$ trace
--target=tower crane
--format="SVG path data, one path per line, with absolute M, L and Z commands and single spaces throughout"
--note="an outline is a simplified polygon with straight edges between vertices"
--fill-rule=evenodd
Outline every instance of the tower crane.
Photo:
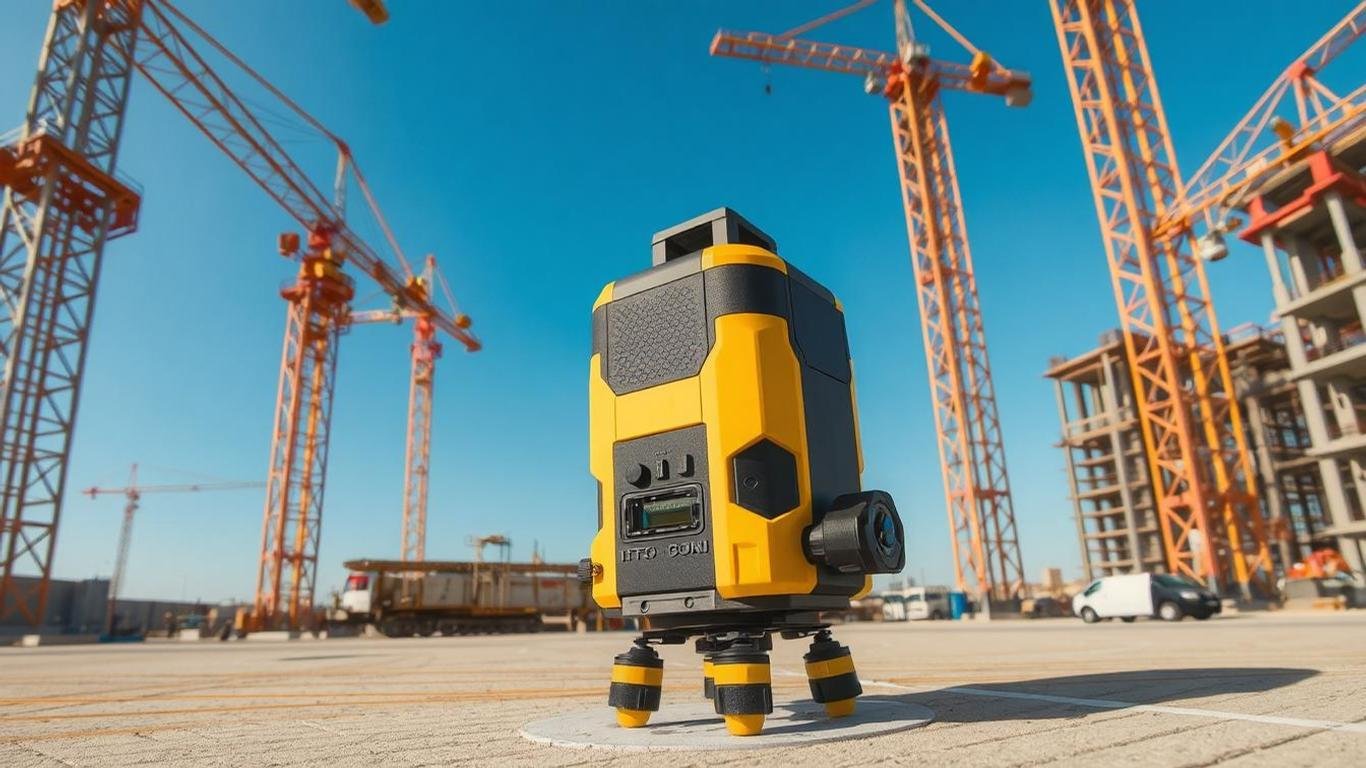
M 16 612 L 35 625 L 43 614 L 93 301 L 105 241 L 135 230 L 141 191 L 114 171 L 132 73 L 137 70 L 308 233 L 303 245 L 297 235 L 281 236 L 281 251 L 300 263 L 295 281 L 280 292 L 288 307 L 255 601 L 245 628 L 298 627 L 312 605 L 338 341 L 355 287 L 349 268 L 377 284 L 400 307 L 427 315 L 432 326 L 474 352 L 481 346 L 465 320 L 437 309 L 421 291 L 348 145 L 166 0 L 56 0 L 26 121 L 17 138 L 0 149 L 0 182 L 6 186 L 0 229 L 0 295 L 8 309 L 0 319 L 0 350 L 6 375 L 0 385 L 0 543 L 4 568 L 0 583 L 0 618 Z M 326 194 L 267 127 L 276 116 L 263 116 L 231 88 L 191 41 L 192 35 L 220 55 L 337 148 L 338 164 L 332 197 Z M 341 190 L 354 178 L 402 268 L 395 269 L 344 221 Z M 12 576 L 16 565 L 36 568 L 41 576 L 36 587 L 23 589 Z
M 266 483 L 258 481 L 247 481 L 177 484 L 140 485 L 138 481 L 138 466 L 135 462 L 131 467 L 128 484 L 123 487 L 110 488 L 92 487 L 82 492 L 95 500 L 99 495 L 116 494 L 125 496 L 124 513 L 117 544 L 116 557 L 109 587 L 105 626 L 105 634 L 114 635 L 115 629 L 117 601 L 124 582 L 134 516 L 139 507 L 142 495 L 149 493 L 181 493 L 211 491 L 239 490 L 264 487 Z
M 354 312 L 350 315 L 349 324 L 356 325 L 387 322 L 400 323 L 411 318 L 413 322 L 413 332 L 405 457 L 405 466 L 401 537 L 401 561 L 425 561 L 425 543 L 428 497 L 431 429 L 435 364 L 444 349 L 436 337 L 436 330 L 429 317 L 422 313 L 409 309 L 392 308 Z M 444 277 L 438 270 L 434 256 L 428 255 L 416 285 L 429 297 L 434 287 L 440 287 L 449 305 L 454 308 L 454 298 Z
M 1271 591 L 1271 553 L 1223 340 L 1213 308 L 1201 253 L 1212 260 L 1225 253 L 1221 235 L 1229 225 L 1224 208 L 1257 179 L 1362 115 L 1362 88 L 1340 98 L 1316 80 L 1316 73 L 1361 34 L 1365 18 L 1361 4 L 1274 83 L 1188 183 L 1182 179 L 1134 0 L 1050 0 L 1124 333 L 1169 570 L 1250 596 Z M 1291 99 L 1297 107 L 1298 121 L 1294 124 L 1277 113 Z M 1197 240 L 1196 228 L 1203 225 L 1207 233 Z
M 892 3 L 897 45 L 895 53 L 803 40 L 797 36 L 872 5 L 875 0 L 862 0 L 781 34 L 719 30 L 711 44 L 711 54 L 863 76 L 866 90 L 888 99 L 936 426 L 957 586 L 984 599 L 1002 601 L 1023 596 L 1024 576 L 987 347 L 956 174 L 941 97 L 945 90 L 1001 96 L 1008 106 L 1027 106 L 1032 94 L 1029 75 L 1003 67 L 969 41 L 922 0 L 912 2 L 972 57 L 968 64 L 930 57 L 928 46 L 915 37 L 904 0 Z
M 54 4 L 24 124 L 17 133 L 0 138 L 0 185 L 5 189 L 0 215 L 0 444 L 0 621 L 13 617 L 36 627 L 43 621 L 66 481 L 66 472 L 103 252 L 108 241 L 135 231 L 141 196 L 138 186 L 115 170 L 141 12 L 137 2 L 63 1 Z M 23 570 L 37 572 L 31 581 L 14 578 Z

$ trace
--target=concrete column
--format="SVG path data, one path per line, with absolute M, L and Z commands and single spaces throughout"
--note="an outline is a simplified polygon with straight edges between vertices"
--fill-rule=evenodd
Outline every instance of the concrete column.
M 1111 414 L 1111 428 L 1108 433 L 1112 457 L 1116 470 L 1127 529 L 1127 538 L 1130 555 L 1133 565 L 1131 572 L 1139 572 L 1143 571 L 1142 556 L 1136 529 L 1138 524 L 1129 476 L 1118 403 L 1118 394 L 1115 388 L 1114 368 L 1118 362 L 1110 355 L 1105 352 L 1102 356 L 1101 383 L 1101 395 L 1107 411 Z
M 1324 200 L 1341 250 L 1344 269 L 1347 274 L 1355 274 L 1363 270 L 1363 263 L 1359 248 L 1354 239 L 1347 213 L 1340 194 L 1334 190 L 1325 195 Z M 1358 314 L 1358 321 L 1366 317 L 1366 285 L 1358 285 L 1352 289 L 1353 298 Z
M 1089 416 L 1089 408 L 1080 383 L 1070 381 L 1072 389 L 1072 397 L 1076 410 L 1073 420 L 1078 422 L 1082 422 L 1083 431 L 1085 431 L 1085 421 Z
M 1298 320 L 1294 316 L 1282 313 L 1284 306 L 1290 302 L 1291 296 L 1282 279 L 1277 253 L 1278 249 L 1274 240 L 1270 234 L 1263 234 L 1262 241 L 1264 253 L 1273 281 L 1273 291 L 1277 313 L 1280 317 L 1281 328 L 1291 369 L 1296 370 L 1304 367 L 1307 363 L 1307 356 Z
M 1350 393 L 1350 383 L 1337 377 L 1326 382 L 1325 386 L 1333 413 L 1334 419 L 1338 426 L 1340 434 L 1345 436 L 1356 434 L 1360 432 L 1353 400 Z
M 1301 329 L 1298 321 L 1295 317 L 1288 315 L 1282 315 L 1280 319 L 1281 329 L 1291 371 L 1303 369 L 1308 363 L 1304 341 L 1301 335 Z
M 1347 459 L 1347 471 L 1352 482 L 1360 508 L 1366 511 L 1366 468 L 1358 455 Z M 1347 511 L 1346 518 L 1350 522 L 1350 511 Z
M 1113 419 L 1118 420 L 1119 416 L 1117 400 L 1113 385 L 1113 378 L 1111 370 L 1113 359 L 1108 353 L 1102 353 L 1099 370 L 1100 376 L 1099 394 L 1104 410 L 1112 414 Z
M 1345 270 L 1348 274 L 1359 272 L 1363 269 L 1362 261 L 1359 250 L 1352 235 L 1351 226 L 1340 195 L 1336 190 L 1325 195 L 1324 200 L 1330 216 L 1342 253 L 1342 259 Z
M 1284 240 L 1285 249 L 1288 254 L 1292 277 L 1295 284 L 1295 289 L 1292 295 L 1296 298 L 1301 297 L 1320 285 L 1322 281 L 1321 270 L 1318 260 L 1304 250 L 1296 237 L 1289 237 Z
M 1336 459 L 1331 457 L 1320 458 L 1318 463 L 1323 489 L 1323 500 L 1334 526 L 1345 524 L 1350 521 L 1350 510 L 1345 487 Z M 1324 410 L 1317 387 L 1312 381 L 1302 379 L 1296 383 L 1312 446 L 1322 449 L 1329 443 Z
M 1074 513 L 1080 551 L 1082 569 L 1087 581 L 1094 579 L 1093 571 L 1086 539 L 1086 529 L 1076 479 L 1076 469 L 1072 454 L 1073 450 L 1069 440 L 1068 417 L 1066 407 L 1063 382 L 1059 379 L 1055 379 L 1055 390 L 1060 422 L 1062 426 L 1062 447 L 1065 458 L 1066 471 Z
M 1337 541 L 1341 553 L 1352 571 L 1358 575 L 1366 573 L 1366 539 L 1359 536 L 1339 536 Z
M 1287 237 L 1284 242 L 1284 247 L 1291 256 L 1293 264 L 1300 264 L 1307 279 L 1317 288 L 1323 281 L 1319 262 L 1312 249 L 1308 248 L 1301 237 Z M 1336 342 L 1338 338 L 1338 328 L 1335 322 L 1326 319 L 1300 318 L 1303 325 L 1308 329 L 1310 338 L 1313 344 L 1320 352 L 1320 357 L 1328 354 L 1327 347 L 1330 341 Z
M 1312 381 L 1306 378 L 1298 380 L 1296 384 L 1307 429 L 1310 436 L 1311 445 L 1317 448 L 1324 448 L 1329 441 L 1325 411 L 1317 385 Z
M 1267 509 L 1271 518 L 1286 518 L 1286 512 L 1273 464 L 1263 416 L 1260 403 L 1256 397 L 1249 396 L 1244 399 L 1244 407 L 1253 442 L 1253 448 L 1256 458 L 1255 466 L 1260 477 L 1263 497 L 1267 500 Z M 1283 567 L 1288 567 L 1292 555 L 1288 542 L 1282 537 L 1278 537 L 1276 543 L 1280 559 Z
M 1340 469 L 1336 458 L 1331 457 L 1320 459 L 1318 463 L 1322 480 L 1325 499 L 1332 527 L 1336 527 L 1348 525 L 1352 522 L 1351 518 L 1350 507 Z
M 1285 283 L 1277 248 L 1274 238 L 1268 231 L 1262 234 L 1261 240 L 1269 273 L 1272 280 L 1273 296 L 1275 304 L 1278 308 L 1290 302 L 1291 294 Z

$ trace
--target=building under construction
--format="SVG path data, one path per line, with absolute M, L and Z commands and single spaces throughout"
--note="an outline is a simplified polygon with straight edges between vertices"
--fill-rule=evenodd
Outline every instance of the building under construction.
M 1296 391 L 1308 446 L 1306 452 L 1322 481 L 1323 514 L 1315 522 L 1314 537 L 1332 540 L 1354 571 L 1360 571 L 1366 559 L 1366 436 L 1363 429 L 1363 414 L 1366 410 L 1366 335 L 1362 329 L 1366 311 L 1366 272 L 1359 243 L 1366 242 L 1366 130 L 1359 129 L 1264 180 L 1242 199 L 1249 220 L 1239 237 L 1264 249 L 1287 359 L 1286 378 Z
M 1310 155 L 1251 189 L 1241 202 L 1249 220 L 1239 237 L 1263 248 L 1271 274 L 1278 331 L 1245 326 L 1228 334 L 1226 350 L 1256 474 L 1262 512 L 1273 535 L 1273 551 L 1282 569 L 1308 555 L 1312 547 L 1331 545 L 1359 572 L 1366 561 L 1366 351 L 1366 270 L 1358 243 L 1366 239 L 1366 131 L 1360 131 Z M 1072 359 L 1055 359 L 1045 375 L 1055 382 L 1066 468 L 1084 571 L 1088 578 L 1135 571 L 1162 571 L 1168 567 L 1150 479 L 1150 465 L 1136 410 L 1133 384 L 1121 334 L 1104 334 L 1097 348 Z
M 1120 332 L 1103 333 L 1098 347 L 1073 359 L 1055 359 L 1045 375 L 1054 381 L 1062 432 L 1061 441 L 1084 573 L 1089 578 L 1140 571 L 1168 571 L 1163 539 L 1154 504 L 1148 457 L 1140 428 L 1132 380 Z M 1308 555 L 1310 545 L 1321 540 L 1329 529 L 1318 465 L 1313 457 L 1300 397 L 1290 374 L 1286 347 L 1279 334 L 1254 326 L 1244 326 L 1230 331 L 1227 350 L 1249 444 L 1253 454 L 1262 509 L 1275 535 L 1273 550 L 1282 566 Z

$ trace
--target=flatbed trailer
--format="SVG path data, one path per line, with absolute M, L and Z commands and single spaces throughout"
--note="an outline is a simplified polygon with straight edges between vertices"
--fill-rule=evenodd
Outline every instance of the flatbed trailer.
M 516 632 L 537 632 L 548 625 L 573 630 L 584 620 L 592 606 L 588 591 L 577 579 L 577 564 L 458 561 L 411 561 L 360 559 L 343 563 L 350 572 L 346 586 L 329 618 L 331 625 L 353 627 L 372 626 L 386 636 L 396 637 Z

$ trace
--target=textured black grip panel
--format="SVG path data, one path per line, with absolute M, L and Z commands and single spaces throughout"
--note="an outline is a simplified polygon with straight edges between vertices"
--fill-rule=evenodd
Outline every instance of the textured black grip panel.
M 742 685 L 715 685 L 714 709 L 716 713 L 724 715 L 763 714 L 771 714 L 773 709 L 771 686 L 767 684 L 746 684 Z
M 813 700 L 818 703 L 840 701 L 856 697 L 862 694 L 862 687 L 855 671 L 831 677 L 809 680 L 809 685 Z
M 659 710 L 661 695 L 661 687 L 626 683 L 612 682 L 609 689 L 609 706 L 635 710 L 653 712 Z
M 607 306 L 607 381 L 612 390 L 619 395 L 698 375 L 709 349 L 705 312 L 702 274 L 696 274 L 638 294 L 615 301 Z

